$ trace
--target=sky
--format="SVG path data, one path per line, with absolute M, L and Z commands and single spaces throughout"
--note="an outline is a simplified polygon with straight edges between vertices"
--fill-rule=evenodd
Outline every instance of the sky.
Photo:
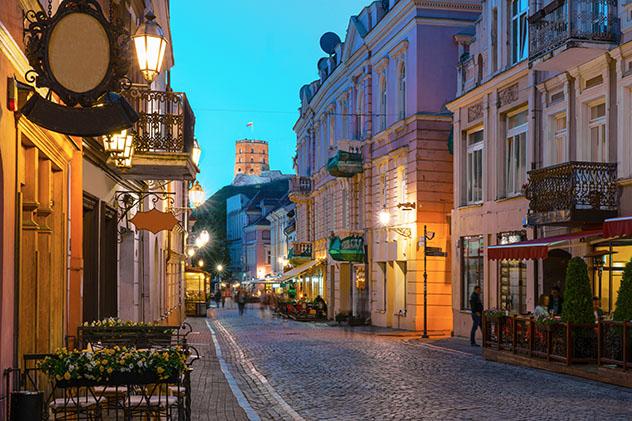
M 350 17 L 359 13 L 371 0 L 171 0 L 171 24 L 175 62 L 171 77 L 173 90 L 186 92 L 196 116 L 196 136 L 202 147 L 201 172 L 198 178 L 209 196 L 233 180 L 235 141 L 242 138 L 255 138 L 270 141 L 270 167 L 286 173 L 293 173 L 291 158 L 295 150 L 295 136 L 292 128 L 298 118 L 299 90 L 303 85 L 317 79 L 317 60 L 326 55 L 320 48 L 319 41 L 322 34 L 329 31 L 335 32 L 344 40 Z M 254 131 L 246 126 L 248 122 L 254 122 Z

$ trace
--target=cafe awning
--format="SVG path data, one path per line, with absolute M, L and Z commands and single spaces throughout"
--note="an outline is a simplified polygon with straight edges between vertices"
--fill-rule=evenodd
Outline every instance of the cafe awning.
M 592 237 L 603 236 L 603 230 L 590 230 L 577 232 L 561 235 L 523 241 L 517 243 L 489 246 L 487 250 L 487 258 L 490 260 L 513 260 L 536 259 L 543 259 L 547 257 L 550 248 L 575 240 L 579 240 Z
M 603 230 L 604 232 L 604 236 L 609 238 L 614 237 L 632 237 L 632 215 L 627 217 L 623 217 L 607 219 L 604 222 Z
M 314 267 L 318 265 L 323 261 L 319 260 L 312 260 L 312 261 L 296 267 L 285 273 L 284 273 L 282 277 L 277 280 L 277 282 L 283 282 L 289 280 L 298 276 L 304 273 Z

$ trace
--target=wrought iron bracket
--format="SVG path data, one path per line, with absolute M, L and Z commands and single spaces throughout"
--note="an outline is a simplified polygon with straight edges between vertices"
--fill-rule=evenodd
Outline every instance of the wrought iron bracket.
M 409 228 L 395 227 L 397 228 L 388 228 L 389 231 L 392 231 L 404 237 L 409 239 L 412 238 L 412 230 Z
M 130 214 L 134 209 L 143 210 L 144 201 L 148 199 L 154 208 L 159 202 L 167 205 L 167 209 L 172 210 L 175 204 L 175 192 L 136 191 L 116 191 L 114 200 L 118 210 L 119 219 L 118 220 L 119 223 L 125 218 L 126 227 L 129 227 Z

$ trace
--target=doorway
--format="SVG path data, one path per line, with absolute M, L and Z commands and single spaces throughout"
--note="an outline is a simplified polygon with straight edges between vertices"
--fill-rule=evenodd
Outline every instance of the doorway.
M 566 270 L 572 254 L 560 249 L 549 250 L 547 258 L 543 262 L 543 290 L 539 292 L 538 296 L 541 294 L 549 294 L 552 288 L 558 287 L 563 294 L 565 284 Z

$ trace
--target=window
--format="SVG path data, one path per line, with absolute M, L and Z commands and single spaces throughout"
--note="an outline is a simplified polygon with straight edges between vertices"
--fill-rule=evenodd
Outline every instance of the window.
M 404 63 L 402 63 L 399 74 L 398 93 L 399 104 L 398 105 L 398 115 L 400 120 L 406 118 L 406 67 Z
M 476 131 L 472 132 L 467 135 L 467 149 L 466 172 L 466 203 L 468 204 L 477 203 L 482 201 L 483 149 L 484 131 L 481 129 Z
M 497 34 L 498 24 L 498 12 L 497 8 L 493 8 L 492 15 L 491 40 L 491 53 L 492 71 L 495 72 L 498 68 L 498 38 Z
M 386 128 L 387 103 L 387 83 L 386 78 L 384 75 L 380 80 L 380 91 L 379 114 L 379 127 L 380 131 L 385 130 Z
M 608 158 L 607 149 L 606 126 L 606 117 L 605 119 L 606 112 L 605 103 L 590 106 L 590 120 L 589 124 L 590 138 L 590 143 L 589 160 L 599 162 L 607 162 Z
M 341 118 L 342 124 L 342 137 L 343 139 L 347 139 L 349 138 L 348 127 L 348 115 L 349 111 L 348 106 L 348 102 L 345 100 L 342 104 L 342 114 Z
M 333 146 L 335 142 L 335 116 L 332 112 L 329 116 L 328 122 L 329 136 L 329 146 Z
M 566 152 L 567 122 L 565 113 L 556 114 L 552 119 L 552 137 L 550 153 L 550 164 L 558 164 L 566 161 Z
M 407 179 L 406 168 L 407 167 L 403 166 L 398 167 L 397 178 L 399 193 L 399 203 L 404 203 L 408 202 L 407 193 Z
M 527 277 L 526 272 L 526 263 L 524 260 L 516 261 L 503 260 L 499 262 L 499 283 L 498 306 L 500 309 L 512 311 L 522 314 L 526 314 L 526 281 Z M 522 241 L 526 239 L 526 235 L 523 231 L 517 232 L 503 233 L 498 235 L 498 244 L 510 244 Z
M 270 265 L 272 260 L 271 257 L 271 250 L 269 249 L 268 248 L 267 253 L 266 260 L 268 265 Z
M 505 175 L 506 187 L 505 191 L 507 196 L 520 194 L 522 187 L 526 181 L 526 140 L 528 125 L 527 119 L 528 111 L 526 110 L 507 118 L 507 135 L 505 149 Z
M 483 236 L 461 237 L 461 265 L 462 287 L 462 309 L 470 309 L 469 299 L 471 294 L 476 286 L 483 287 L 483 243 Z
M 511 0 L 511 50 L 512 63 L 516 63 L 527 58 L 528 52 L 528 0 Z
M 358 88 L 356 96 L 355 106 L 356 112 L 356 128 L 355 126 L 356 134 L 356 139 L 362 139 L 364 135 L 364 112 L 363 93 L 361 88 Z
M 251 148 L 251 153 L 254 153 L 254 148 Z

